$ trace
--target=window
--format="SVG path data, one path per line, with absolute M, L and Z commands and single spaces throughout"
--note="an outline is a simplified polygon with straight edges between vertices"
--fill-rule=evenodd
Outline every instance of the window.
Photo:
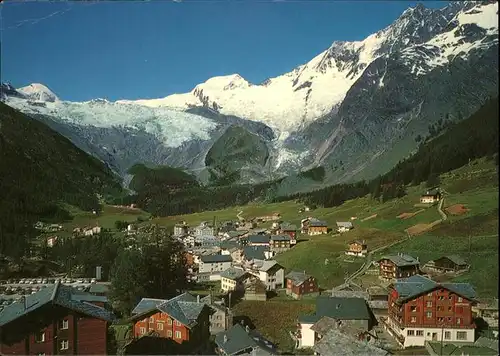
M 439 296 L 438 299 L 440 300 L 444 300 L 444 296 Z
M 59 329 L 61 330 L 65 330 L 69 328 L 69 323 L 67 319 L 63 319 L 65 320 L 61 320 L 59 324 Z
M 451 333 L 450 331 L 446 331 L 444 334 L 444 339 L 446 340 L 450 340 L 451 338 Z
M 427 311 L 426 313 L 426 317 L 428 318 L 432 318 L 432 312 L 431 311 Z
M 452 311 L 452 307 L 450 305 L 448 308 L 448 311 Z
M 45 333 L 43 332 L 37 332 L 39 333 L 35 334 L 35 342 L 37 343 L 41 343 L 45 342 Z
M 221 315 L 217 315 L 216 318 L 217 320 L 221 320 Z
M 423 336 L 424 335 L 424 331 L 422 330 L 417 330 L 416 332 L 416 336 Z
M 407 332 L 407 336 L 414 336 L 415 335 L 415 331 L 413 330 L 408 330 Z
M 182 336 L 180 331 L 175 331 L 175 338 L 177 339 L 181 339 Z
M 444 322 L 444 318 L 443 317 L 439 317 L 438 316 L 437 321 L 440 323 Z
M 154 323 L 154 317 L 150 317 L 149 319 L 149 323 Z
M 69 348 L 69 341 L 67 340 L 61 340 L 60 343 L 60 350 L 68 350 Z
M 427 301 L 426 305 L 428 308 L 432 307 L 432 301 Z
M 461 324 L 462 320 L 461 318 L 457 318 L 456 321 L 457 324 Z
M 432 297 L 433 293 L 431 292 L 427 294 L 428 297 Z
M 172 325 L 172 319 L 170 318 L 167 319 L 167 324 L 170 325 Z
M 466 340 L 467 338 L 467 332 L 463 331 L 457 331 L 456 336 L 457 340 Z
M 181 324 L 179 321 L 175 320 L 175 324 L 176 326 L 180 326 Z
M 418 319 L 414 316 L 412 316 L 411 319 L 411 323 L 416 323 L 416 319 Z
M 410 311 L 413 312 L 417 312 L 417 306 L 411 306 Z
M 172 337 L 172 331 L 171 330 L 167 330 L 167 337 Z
M 157 329 L 160 331 L 164 330 L 163 329 L 163 323 L 157 323 Z
M 144 327 L 140 327 L 140 334 L 145 334 L 146 332 L 146 328 Z
M 458 301 L 459 303 L 463 302 L 463 298 L 462 297 L 458 297 L 457 303 Z
M 220 328 L 221 326 L 222 328 L 222 324 L 221 323 L 217 323 L 216 326 Z
M 437 306 L 437 311 L 442 311 L 443 309 L 443 307 L 441 306 Z

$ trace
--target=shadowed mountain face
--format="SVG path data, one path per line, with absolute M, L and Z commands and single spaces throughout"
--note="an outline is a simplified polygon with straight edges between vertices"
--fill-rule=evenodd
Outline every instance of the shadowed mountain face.
M 327 50 L 290 72 L 254 86 L 239 75 L 211 78 L 188 93 L 151 100 L 109 102 L 101 99 L 80 103 L 64 102 L 40 83 L 17 89 L 3 85 L 2 95 L 7 104 L 43 121 L 70 139 L 79 147 L 101 159 L 123 176 L 135 162 L 187 168 L 205 182 L 238 171 L 237 182 L 255 182 L 321 166 L 325 167 L 325 183 L 340 182 L 369 178 L 385 172 L 416 149 L 418 138 L 427 136 L 430 126 L 441 120 L 458 121 L 474 112 L 490 97 L 498 95 L 498 2 L 485 1 L 481 2 L 454 2 L 441 9 L 428 9 L 421 5 L 407 10 L 392 24 L 362 41 L 352 42 L 335 41 Z

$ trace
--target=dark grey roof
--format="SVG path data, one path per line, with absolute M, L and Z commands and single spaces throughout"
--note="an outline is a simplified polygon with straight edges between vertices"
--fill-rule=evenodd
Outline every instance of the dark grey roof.
M 228 234 L 230 237 L 238 237 L 243 235 L 249 232 L 246 230 L 237 230 L 235 231 L 229 231 Z
M 340 227 L 352 228 L 353 226 L 352 222 L 336 222 L 336 224 L 339 228 Z
M 241 244 L 237 241 L 227 240 L 229 241 L 222 241 L 219 246 L 220 246 L 221 249 L 236 249 L 241 248 Z
M 249 235 L 247 239 L 248 243 L 269 243 L 270 239 L 270 236 L 268 235 Z
M 220 273 L 221 278 L 225 278 L 233 280 L 237 280 L 243 277 L 246 273 L 244 270 L 238 268 L 232 267 L 229 268 Z
M 455 255 L 447 255 L 442 257 L 442 258 L 446 258 L 448 259 L 455 264 L 459 266 L 463 266 L 468 264 L 467 263 L 461 256 Z M 438 260 L 441 258 L 437 259 Z
M 402 254 L 391 255 L 387 255 L 380 258 L 379 261 L 384 260 L 382 259 L 387 259 L 393 262 L 396 266 L 401 267 L 408 266 L 419 265 L 419 261 L 413 257 L 409 255 L 401 253 Z
M 111 321 L 115 319 L 115 315 L 107 310 L 92 303 L 93 302 L 104 302 L 108 300 L 104 297 L 101 297 L 81 292 L 77 294 L 72 287 L 63 285 L 58 282 L 55 284 L 42 289 L 36 293 L 24 297 L 26 302 L 19 301 L 4 307 L 0 314 L 0 326 L 6 325 L 12 321 L 33 311 L 49 303 L 55 304 L 101 320 Z
M 140 314 L 153 309 L 157 308 L 157 306 L 167 301 L 166 299 L 143 298 L 142 298 L 140 302 L 137 305 L 132 311 L 132 315 Z
M 294 285 L 298 286 L 305 282 L 310 276 L 304 272 L 291 271 L 284 277 L 291 280 L 293 281 Z
M 283 231 L 295 231 L 297 230 L 297 226 L 293 224 L 291 224 L 285 223 L 281 225 L 280 229 Z
M 265 255 L 265 251 L 269 251 L 269 247 L 265 246 L 247 246 L 243 248 L 243 256 L 244 254 L 246 260 L 254 260 L 252 259 L 260 260 L 264 260 L 266 259 Z
M 353 337 L 347 335 L 336 329 L 331 329 L 320 341 L 316 342 L 313 348 L 315 352 L 319 353 L 321 355 L 332 355 L 355 356 L 383 356 L 390 355 L 389 352 L 374 346 L 368 343 L 357 340 Z
M 434 196 L 438 194 L 440 194 L 440 192 L 438 188 L 433 188 L 435 189 L 431 189 L 426 191 L 421 195 L 424 196 Z
M 276 346 L 274 345 L 263 337 L 255 330 L 247 330 L 239 324 L 236 324 L 228 330 L 217 334 L 215 338 L 215 342 L 220 349 L 223 350 L 226 355 L 235 355 L 247 349 L 255 349 L 257 355 L 272 355 L 277 354 Z
M 200 260 L 204 263 L 214 263 L 231 262 L 233 261 L 232 257 L 229 255 L 216 254 L 214 255 L 204 255 L 200 257 Z
M 169 300 L 157 306 L 158 310 L 167 314 L 172 318 L 180 322 L 184 325 L 190 328 L 196 325 L 199 316 L 206 304 L 202 302 L 198 302 L 197 297 L 194 296 L 188 293 L 184 293 Z
M 311 315 L 301 316 L 298 320 L 304 323 L 315 323 L 323 317 L 325 316 L 339 320 L 370 320 L 371 316 L 365 299 L 361 298 L 345 298 L 321 296 L 316 299 L 316 311 L 315 315 Z
M 309 226 L 314 227 L 326 227 L 328 226 L 327 222 L 316 219 L 313 219 L 309 220 Z
M 105 284 L 94 283 L 90 286 L 89 291 L 91 293 L 107 293 L 109 290 L 109 286 Z
M 286 235 L 272 235 L 271 238 L 271 240 L 276 241 L 289 241 L 291 240 L 290 236 Z
M 416 296 L 430 291 L 438 287 L 442 287 L 468 299 L 472 300 L 476 297 L 476 293 L 472 286 L 468 283 L 438 283 L 428 278 L 419 275 L 415 275 L 411 277 L 397 280 L 394 284 L 394 289 L 398 292 L 400 301 L 410 299 Z

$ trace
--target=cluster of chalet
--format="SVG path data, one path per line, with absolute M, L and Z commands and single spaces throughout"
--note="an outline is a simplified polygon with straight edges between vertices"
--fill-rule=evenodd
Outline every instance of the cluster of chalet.
M 316 355 L 343 354 L 352 354 L 352 352 L 363 354 L 385 355 L 389 354 L 380 348 L 381 340 L 373 328 L 377 324 L 382 326 L 392 335 L 402 348 L 413 347 L 423 347 L 429 342 L 461 343 L 474 344 L 476 326 L 473 321 L 473 309 L 477 302 L 474 288 L 469 283 L 438 283 L 427 277 L 417 274 L 407 277 L 395 278 L 386 289 L 377 290 L 369 289 L 365 292 L 341 291 L 332 290 L 332 296 L 319 296 L 316 300 L 316 312 L 312 315 L 304 315 L 298 318 L 297 330 L 291 333 L 296 342 L 296 348 L 313 348 Z M 300 281 L 304 280 L 305 274 Z
M 62 230 L 63 228 L 63 226 L 59 224 L 47 224 L 40 221 L 39 221 L 34 224 L 34 228 L 43 232 L 57 232 Z
M 7 306 L 0 312 L 0 355 L 48 355 L 63 354 L 104 355 L 107 351 L 108 326 L 116 317 L 107 309 L 107 298 L 80 291 L 57 282 L 37 292 L 23 297 L 18 301 Z
M 78 227 L 74 228 L 72 233 L 76 236 L 91 236 L 100 234 L 102 229 L 97 223 L 96 226 L 87 226 L 82 228 Z

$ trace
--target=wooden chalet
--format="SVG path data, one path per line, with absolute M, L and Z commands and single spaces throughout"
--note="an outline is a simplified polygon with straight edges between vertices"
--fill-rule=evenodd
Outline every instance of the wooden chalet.
M 367 252 L 368 252 L 366 243 L 364 240 L 360 241 L 359 240 L 355 240 L 348 243 L 348 247 L 344 254 L 349 255 L 362 257 L 366 256 Z
M 434 189 L 429 190 L 422 194 L 420 198 L 420 203 L 427 204 L 431 204 L 440 201 L 442 196 L 438 188 L 434 188 Z
M 108 326 L 116 317 L 104 307 L 108 300 L 104 297 L 82 292 L 76 292 L 73 288 L 57 283 L 42 289 L 37 293 L 22 297 L 19 301 L 6 306 L 0 313 L 0 355 L 54 355 L 59 354 L 82 355 L 105 355 L 107 351 L 107 336 Z
M 129 320 L 134 323 L 133 332 L 134 338 L 138 338 L 146 335 L 153 335 L 160 338 L 170 339 L 185 346 L 186 352 L 191 352 L 195 350 L 203 350 L 207 345 L 210 335 L 210 315 L 214 312 L 207 304 L 201 301 L 199 296 L 196 297 L 188 293 L 185 293 L 168 300 L 161 299 L 143 298 L 132 312 L 132 316 Z
M 461 257 L 457 255 L 448 255 L 439 258 L 435 260 L 430 261 L 424 266 L 428 269 L 432 271 L 442 272 L 446 273 L 447 272 L 456 272 L 467 271 L 471 266 Z
M 390 255 L 384 256 L 378 261 L 379 265 L 380 273 L 379 275 L 381 279 L 389 280 L 393 279 L 410 277 L 419 273 L 419 268 L 420 264 L 418 259 L 406 254 L 400 253 L 394 255 Z
M 301 299 L 305 295 L 314 296 L 319 294 L 319 287 L 316 278 L 303 272 L 291 271 L 285 276 L 286 282 L 286 294 L 296 299 Z
M 245 300 L 249 300 L 266 301 L 267 299 L 267 286 L 261 281 L 257 278 L 252 278 L 254 279 L 249 280 L 248 284 L 245 286 L 245 290 L 243 298 Z
M 473 321 L 472 307 L 476 302 L 475 298 L 476 294 L 471 285 L 467 283 L 437 283 L 428 278 L 418 275 L 397 281 L 389 286 L 388 317 L 385 321 L 386 328 L 404 348 L 417 346 L 422 347 L 428 341 L 452 343 L 473 343 L 475 339 L 475 325 Z
M 301 232 L 307 234 L 311 236 L 315 235 L 326 234 L 328 233 L 328 224 L 324 221 L 323 221 L 313 218 L 309 218 L 303 219 L 301 222 Z

